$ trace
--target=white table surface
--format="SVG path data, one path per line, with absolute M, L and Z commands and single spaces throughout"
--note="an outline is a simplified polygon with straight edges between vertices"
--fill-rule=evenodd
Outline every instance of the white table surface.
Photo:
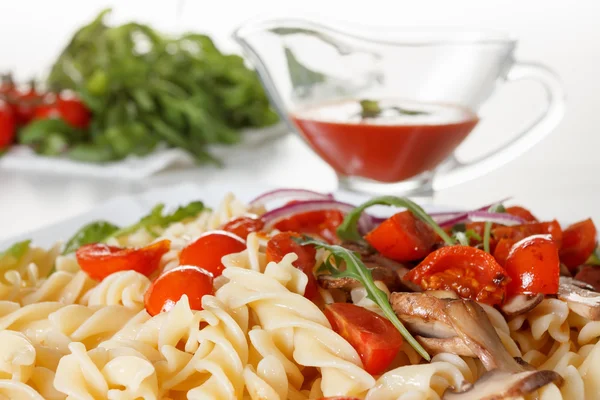
M 226 168 L 220 169 L 209 167 L 165 172 L 141 182 L 121 182 L 76 178 L 46 174 L 28 174 L 0 170 L 0 240 L 35 229 L 90 210 L 113 196 L 139 192 L 143 190 L 186 182 L 201 184 L 222 183 L 231 191 L 235 192 L 236 184 L 251 184 L 281 187 L 302 187 L 320 190 L 332 190 L 337 186 L 334 172 L 316 156 L 295 135 L 289 135 L 261 147 L 249 150 L 233 149 Z M 541 218 L 557 218 L 563 221 L 571 221 L 592 217 L 600 226 L 600 180 L 596 177 L 600 169 L 600 158 L 579 165 L 554 163 L 551 159 L 541 163 L 526 155 L 501 169 L 486 176 L 436 194 L 433 202 L 440 204 L 473 207 L 511 196 L 514 202 L 525 205 Z

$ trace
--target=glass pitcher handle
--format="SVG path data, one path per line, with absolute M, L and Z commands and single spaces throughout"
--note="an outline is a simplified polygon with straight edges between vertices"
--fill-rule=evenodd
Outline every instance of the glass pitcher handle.
M 543 65 L 535 63 L 516 63 L 511 67 L 505 79 L 509 82 L 524 80 L 534 80 L 540 82 L 545 89 L 547 101 L 546 107 L 529 126 L 510 142 L 482 157 L 467 163 L 460 162 L 454 155 L 443 171 L 436 175 L 433 182 L 433 187 L 435 191 L 448 188 L 483 175 L 502 166 L 530 149 L 553 130 L 558 124 L 563 116 L 565 108 L 565 94 L 561 83 L 556 74 Z

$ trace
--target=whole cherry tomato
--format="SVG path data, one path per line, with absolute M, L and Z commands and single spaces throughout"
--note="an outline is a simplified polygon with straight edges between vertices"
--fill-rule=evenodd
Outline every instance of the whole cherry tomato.
M 38 107 L 35 112 L 34 119 L 45 119 L 58 118 L 62 119 L 70 125 L 76 128 L 85 129 L 88 127 L 91 119 L 91 113 L 83 103 L 82 101 L 74 97 L 64 97 L 60 94 L 53 102 Z
M 142 274 L 148 276 L 158 269 L 161 257 L 170 250 L 170 240 L 162 240 L 142 248 L 122 248 L 99 243 L 85 245 L 79 248 L 76 252 L 76 257 L 81 269 L 89 275 L 92 279 L 100 281 L 109 275 L 118 271 L 133 270 Z
M 224 268 L 222 261 L 223 256 L 234 253 L 238 253 L 246 249 L 246 244 L 241 238 L 229 232 L 223 231 L 211 231 L 202 235 L 196 240 L 184 248 L 181 252 L 179 258 L 180 265 L 191 265 L 199 267 L 216 277 L 220 276 Z
M 14 92 L 15 94 L 13 102 L 13 106 L 15 113 L 17 124 L 22 125 L 26 124 L 33 119 L 37 108 L 41 106 L 45 96 L 45 94 L 37 90 L 35 81 L 32 81 L 28 89 L 24 91 L 19 90 Z
M 571 271 L 584 264 L 593 252 L 596 247 L 597 240 L 596 236 L 597 232 L 595 226 L 591 218 L 574 224 L 568 227 L 564 232 L 562 246 L 560 250 L 560 259 Z
M 317 282 L 313 272 L 316 261 L 316 249 L 312 246 L 303 246 L 297 243 L 293 238 L 302 236 L 299 233 L 285 232 L 274 236 L 267 242 L 266 254 L 268 262 L 280 262 L 284 256 L 290 253 L 295 253 L 299 258 L 293 262 L 293 266 L 304 272 L 308 278 L 308 282 L 306 287 L 304 296 L 309 299 L 313 299 L 316 295 L 318 291 L 317 286 Z
M 213 292 L 213 279 L 211 275 L 201 268 L 194 266 L 179 266 L 160 275 L 150 286 L 146 292 L 144 299 L 146 311 L 153 316 L 165 311 L 169 311 L 182 296 L 187 295 L 191 310 L 202 310 L 202 297 Z
M 436 240 L 436 235 L 430 226 L 416 217 L 409 211 L 404 211 L 396 214 L 386 220 L 365 236 L 366 241 L 384 256 L 396 261 L 403 262 L 418 260 L 424 258 L 431 250 Z
M 360 356 L 365 370 L 371 374 L 376 375 L 381 374 L 395 358 L 403 342 L 402 336 L 390 321 L 367 309 L 350 303 L 334 303 L 326 306 L 324 312 L 334 331 L 344 338 L 356 349 Z

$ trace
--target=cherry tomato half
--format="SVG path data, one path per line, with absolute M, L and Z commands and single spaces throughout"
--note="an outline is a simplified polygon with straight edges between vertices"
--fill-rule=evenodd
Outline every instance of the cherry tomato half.
M 419 285 L 425 290 L 452 290 L 462 297 L 493 305 L 503 303 L 508 279 L 506 272 L 491 255 L 474 247 L 455 245 L 440 248 L 427 256 L 420 264 L 405 275 L 405 279 Z
M 510 226 L 499 226 L 492 229 L 492 234 L 496 240 L 507 239 L 511 239 L 516 242 L 529 236 L 544 234 L 550 234 L 557 243 L 558 247 L 560 248 L 563 236 L 562 228 L 556 220 L 548 222 L 539 222 Z
M 384 256 L 396 261 L 403 262 L 418 260 L 424 258 L 431 250 L 436 240 L 436 235 L 430 226 L 416 217 L 409 211 L 404 211 L 396 214 L 384 221 L 380 225 L 365 236 L 366 241 Z
M 246 239 L 249 234 L 253 232 L 258 232 L 262 230 L 264 226 L 264 222 L 259 218 L 244 216 L 233 219 L 224 225 L 223 224 L 222 230 L 230 232 L 243 239 Z
M 384 318 L 373 312 L 362 307 L 347 303 L 334 303 L 326 306 L 324 312 L 334 331 L 344 338 L 356 349 L 360 356 L 366 371 L 373 375 L 381 374 L 395 358 L 403 342 L 401 334 L 388 319 Z
M 299 233 L 283 232 L 274 236 L 268 241 L 266 251 L 267 262 L 280 262 L 284 256 L 290 253 L 295 253 L 299 258 L 293 262 L 294 266 L 306 274 L 308 278 L 308 282 L 306 287 L 304 296 L 309 299 L 313 299 L 316 295 L 318 291 L 316 279 L 313 272 L 316 260 L 316 250 L 313 245 L 302 246 L 292 239 L 301 236 Z
M 574 224 L 568 227 L 563 233 L 563 240 L 560 252 L 560 259 L 571 271 L 586 262 L 595 249 L 597 241 L 596 236 L 597 232 L 595 226 L 591 218 Z
M 179 258 L 180 265 L 192 265 L 202 268 L 214 277 L 220 276 L 224 268 L 221 259 L 226 255 L 240 252 L 246 249 L 246 244 L 241 238 L 229 232 L 223 231 L 212 231 L 201 235 L 198 239 L 187 246 L 181 252 Z
M 509 254 L 512 247 L 517 241 L 513 239 L 500 239 L 496 244 L 492 252 L 494 257 L 498 263 L 502 266 L 504 266 Z
M 85 245 L 79 248 L 76 252 L 76 258 L 82 270 L 88 274 L 94 280 L 100 281 L 109 275 L 118 271 L 133 270 L 142 274 L 148 276 L 158 269 L 162 255 L 170 250 L 170 240 L 162 240 L 142 248 L 122 248 L 99 243 Z
M 551 235 L 534 235 L 521 240 L 512 247 L 505 263 L 505 268 L 508 275 L 511 279 L 507 287 L 507 292 L 509 295 L 520 294 L 556 294 L 558 290 L 560 270 L 560 265 L 557 246 Z
M 537 218 L 534 216 L 532 214 L 529 210 L 523 207 L 519 206 L 512 206 L 506 208 L 505 212 L 511 215 L 517 216 L 528 222 L 538 222 Z
M 146 311 L 152 316 L 156 315 L 162 312 L 169 311 L 183 295 L 187 295 L 191 310 L 202 310 L 202 296 L 213 293 L 213 280 L 212 276 L 201 268 L 194 266 L 179 266 L 162 274 L 155 280 L 152 283 L 146 292 L 144 299 Z
M 277 223 L 274 227 L 283 232 L 295 232 L 303 234 L 315 234 L 330 243 L 335 243 L 339 242 L 336 232 L 337 227 L 343 222 L 344 217 L 342 213 L 336 210 L 331 210 L 327 211 L 314 211 L 298 214 Z M 287 204 L 292 204 L 296 202 L 293 201 Z

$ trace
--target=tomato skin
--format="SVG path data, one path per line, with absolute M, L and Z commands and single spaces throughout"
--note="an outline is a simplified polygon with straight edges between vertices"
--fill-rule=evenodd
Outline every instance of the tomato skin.
M 234 234 L 245 240 L 250 233 L 254 232 L 258 232 L 262 230 L 264 226 L 264 222 L 259 218 L 250 217 L 246 216 L 242 216 L 234 219 L 230 221 L 223 225 L 222 230 L 233 233 Z
M 344 216 L 342 213 L 336 210 L 330 210 L 328 211 L 312 211 L 295 215 L 292 217 L 281 221 L 276 224 L 275 228 L 283 232 L 294 232 L 306 234 L 316 234 L 325 240 L 330 243 L 338 243 L 339 239 L 336 232 L 337 227 L 343 222 Z M 292 201 L 287 204 L 293 204 L 297 201 Z
M 16 133 L 16 121 L 14 113 L 12 109 L 8 104 L 1 100 L 0 101 L 0 150 L 7 148 L 13 143 Z
M 373 375 L 381 374 L 395 358 L 402 344 L 402 337 L 399 332 L 390 321 L 365 308 L 348 303 L 334 303 L 326 306 L 324 312 L 334 331 L 344 338 L 356 349 L 360 356 L 366 371 Z
M 220 276 L 224 268 L 221 259 L 226 255 L 234 253 L 238 253 L 246 249 L 246 244 L 241 238 L 229 232 L 223 231 L 212 231 L 201 235 L 198 239 L 185 247 L 181 252 L 179 258 L 180 265 L 190 265 L 202 268 L 214 277 Z
M 560 271 L 560 264 L 557 245 L 550 235 L 534 235 L 521 240 L 512 247 L 505 264 L 506 271 L 511 280 L 508 284 L 507 289 L 508 295 L 521 294 L 556 294 L 558 291 Z
M 490 254 L 476 248 L 468 246 L 455 245 L 440 248 L 427 256 L 420 264 L 405 275 L 405 279 L 419 285 L 425 290 L 452 290 L 462 297 L 471 299 L 491 305 L 500 304 L 504 300 L 508 278 L 506 272 Z
M 284 256 L 290 253 L 295 253 L 299 258 L 291 264 L 305 273 L 308 277 L 308 281 L 305 290 L 304 296 L 309 299 L 315 298 L 318 292 L 318 287 L 316 279 L 313 272 L 316 260 L 316 251 L 315 247 L 311 245 L 303 246 L 297 243 L 293 238 L 298 238 L 302 235 L 292 232 L 283 232 L 272 237 L 267 243 L 266 254 L 267 262 L 280 262 Z
M 560 252 L 560 260 L 572 271 L 579 266 L 585 263 L 596 247 L 597 241 L 596 237 L 597 233 L 596 228 L 591 218 L 574 224 L 568 227 L 563 233 L 563 240 Z
M 365 236 L 365 240 L 373 247 L 386 257 L 396 261 L 403 262 L 418 260 L 424 258 L 431 250 L 436 241 L 436 235 L 430 226 L 416 217 L 409 211 L 404 211 L 396 214 L 386 220 Z
M 498 263 L 502 266 L 504 266 L 509 254 L 512 247 L 517 241 L 510 239 L 501 239 L 497 243 L 493 251 L 494 257 Z
M 202 296 L 214 293 L 212 275 L 201 268 L 194 266 L 179 266 L 162 274 L 153 282 L 145 293 L 144 300 L 146 311 L 153 316 L 165 311 L 169 311 L 173 306 L 183 295 L 187 295 L 191 310 L 202 310 Z
M 76 252 L 76 258 L 82 270 L 88 274 L 94 280 L 101 281 L 112 273 L 129 270 L 134 270 L 146 276 L 149 276 L 158 269 L 161 257 L 170 250 L 170 240 L 162 240 L 142 248 L 122 248 L 99 243 L 85 245 L 79 248 Z
M 507 239 L 513 239 L 515 242 L 523 239 L 528 236 L 544 234 L 550 234 L 560 248 L 562 242 L 563 234 L 562 228 L 556 220 L 553 220 L 549 222 L 539 222 L 510 226 L 499 226 L 492 229 L 492 234 L 496 240 Z
M 527 209 L 523 207 L 519 206 L 506 207 L 505 212 L 511 215 L 517 216 L 528 222 L 538 222 L 537 218 Z
M 83 103 L 82 101 L 76 98 L 65 98 L 59 95 L 54 102 L 38 107 L 35 112 L 33 119 L 45 119 L 58 118 L 62 119 L 67 123 L 75 128 L 84 129 L 88 129 L 91 119 L 91 113 Z
M 600 291 L 600 266 L 594 265 L 583 265 L 579 270 L 579 272 L 575 275 L 575 279 L 593 286 L 595 291 Z

